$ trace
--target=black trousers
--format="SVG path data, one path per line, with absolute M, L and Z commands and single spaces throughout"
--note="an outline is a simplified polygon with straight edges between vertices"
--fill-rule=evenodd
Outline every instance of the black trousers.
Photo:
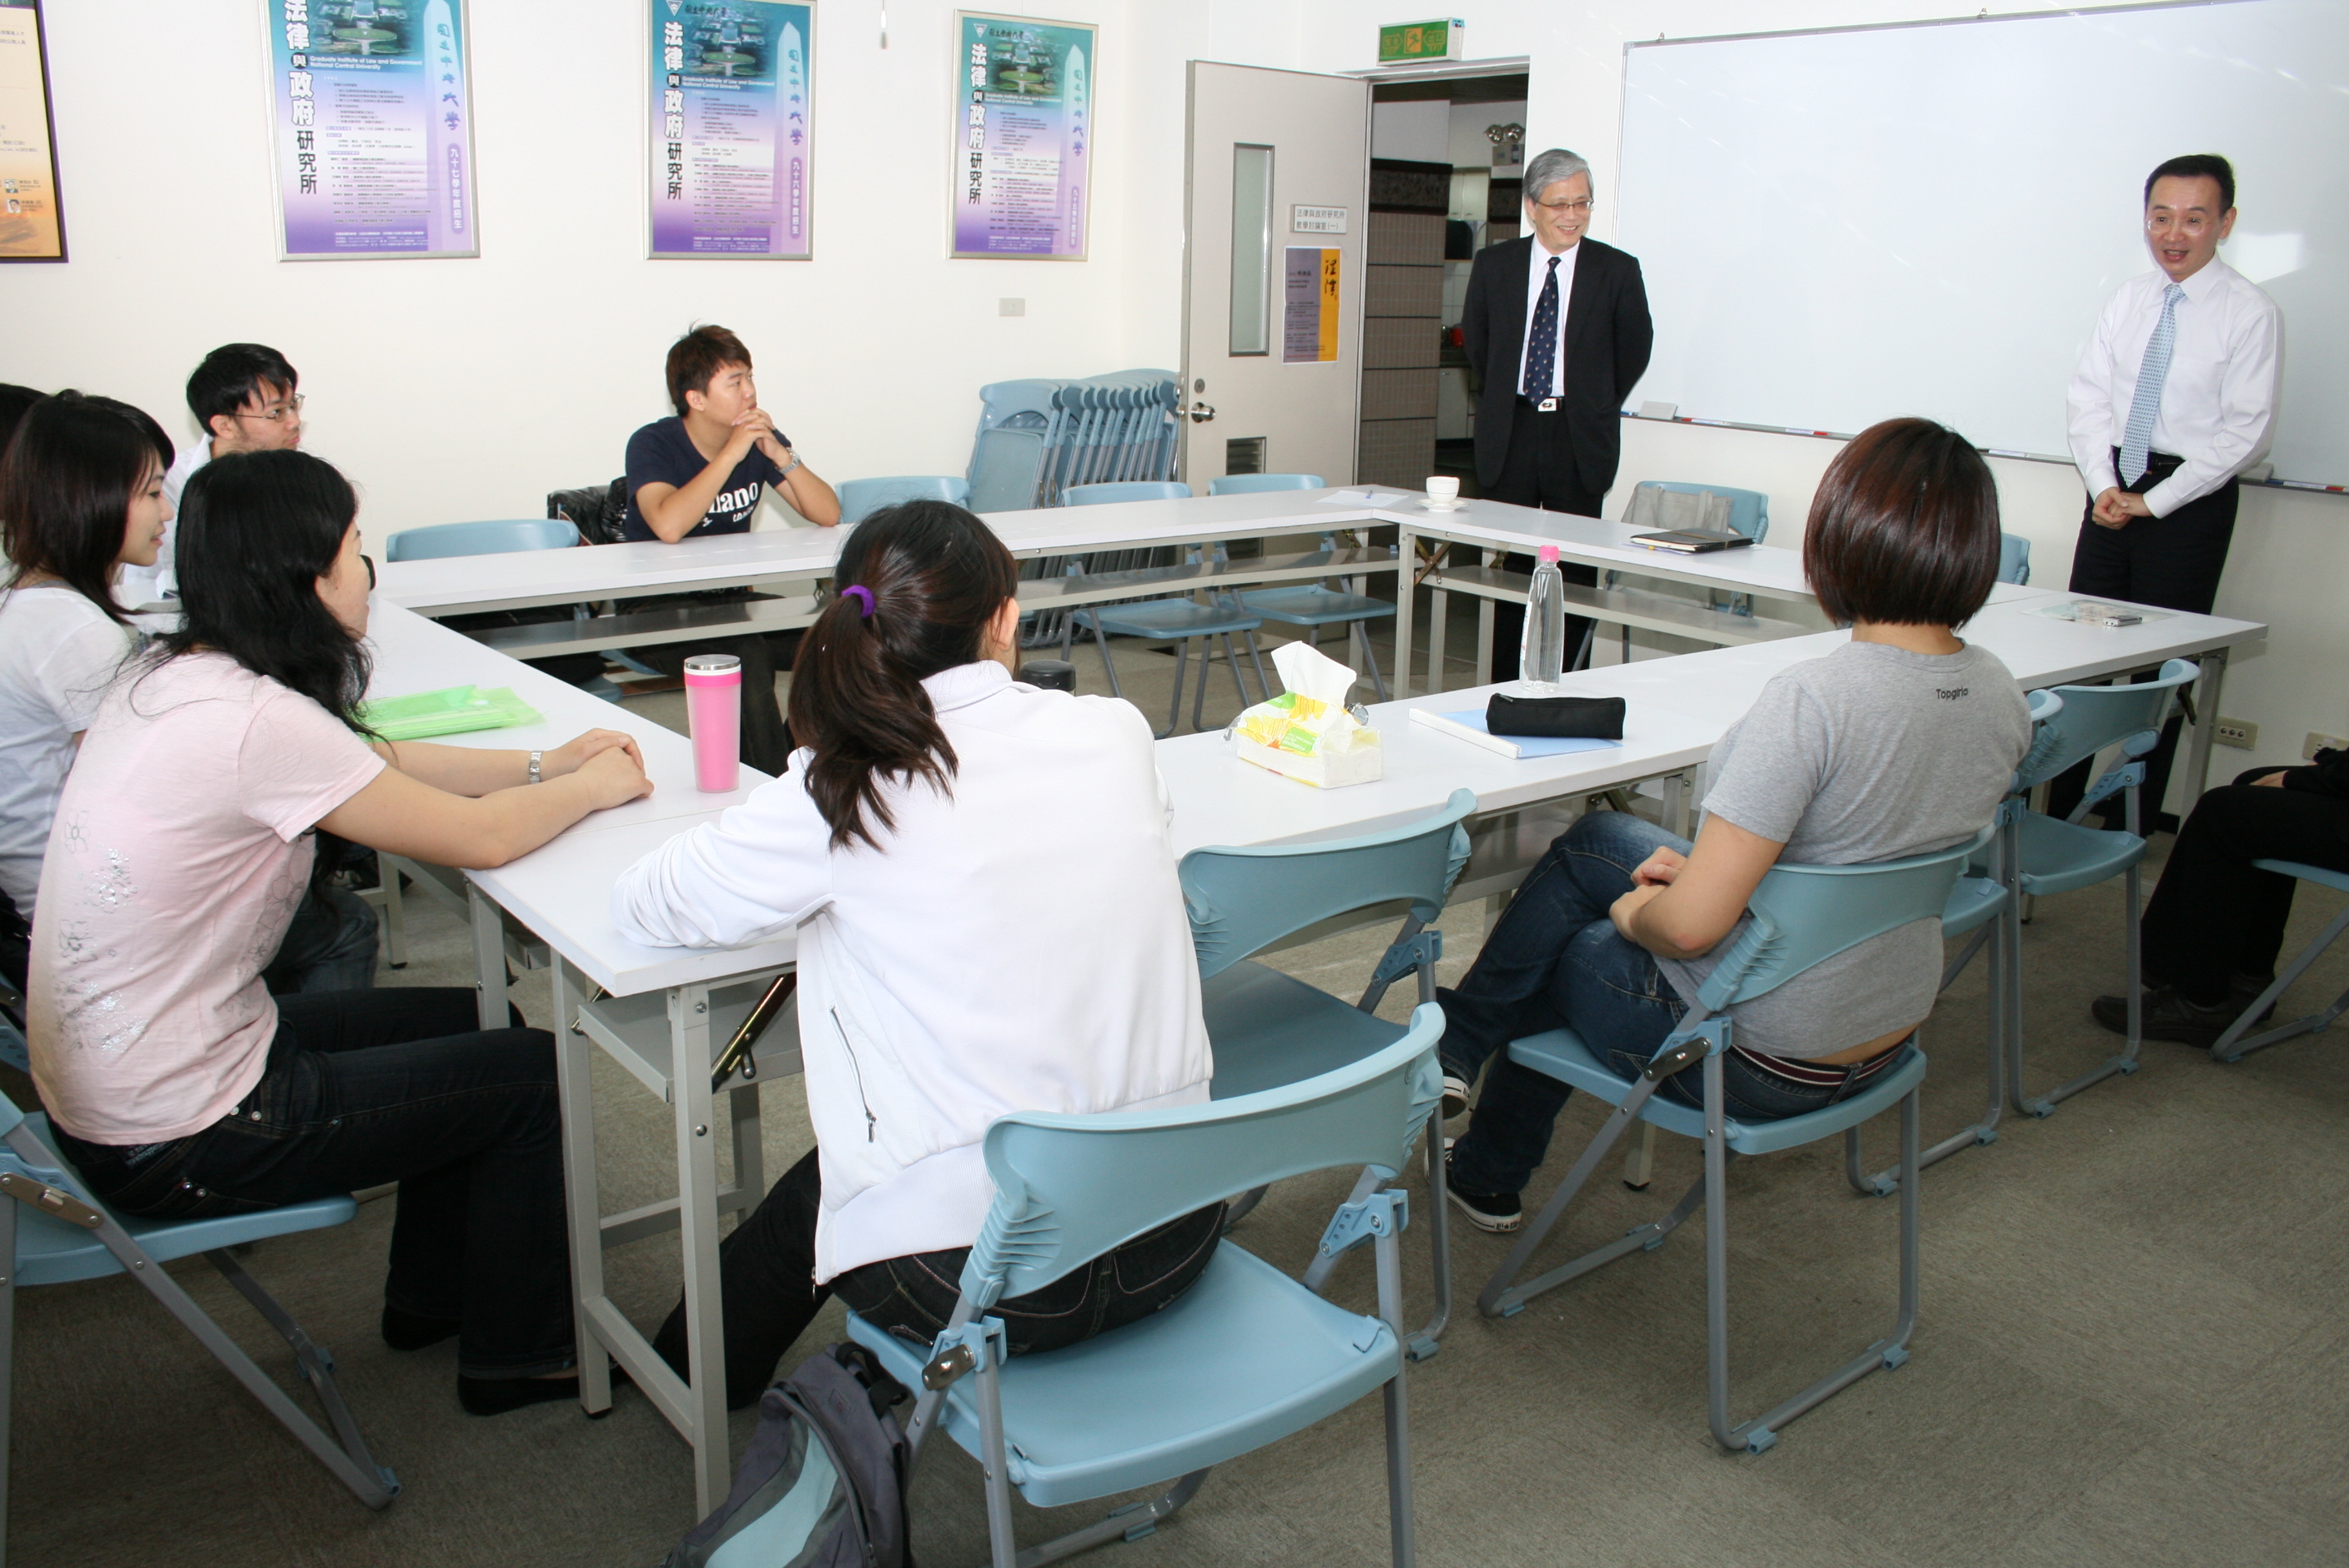
M 2143 963 L 2147 978 L 2173 985 L 2189 1001 L 2209 1006 L 2226 1001 L 2235 975 L 2264 980 L 2273 975 L 2297 883 L 2290 877 L 2252 868 L 2254 859 L 2289 859 L 2334 871 L 2349 871 L 2349 800 L 2288 789 L 2254 786 L 2251 781 L 2277 770 L 2265 767 L 2241 774 L 2234 783 L 2206 792 L 2186 820 L 2142 918 Z
M 817 1150 L 812 1150 L 775 1183 L 761 1204 L 719 1245 L 728 1408 L 740 1408 L 757 1400 L 772 1378 L 778 1363 L 833 1293 L 868 1322 L 926 1347 L 945 1327 L 957 1299 L 968 1248 L 878 1261 L 841 1274 L 825 1286 L 813 1284 L 816 1224 L 821 1188 Z M 999 1302 L 989 1315 L 1004 1320 L 1012 1356 L 1061 1348 L 1146 1316 L 1179 1297 L 1202 1274 L 1220 1237 L 1225 1207 L 1219 1202 L 1161 1226 L 1029 1295 Z M 688 1376 L 685 1307 L 680 1300 L 654 1340 L 655 1348 L 680 1377 Z
M 1595 517 L 1599 513 L 1605 485 L 1594 490 L 1585 486 L 1574 462 L 1564 409 L 1543 414 L 1535 402 L 1521 396 L 1514 399 L 1510 437 L 1500 480 L 1484 489 L 1485 498 L 1506 503 Z M 1492 679 L 1498 683 L 1516 679 L 1519 676 L 1526 607 L 1507 602 L 1495 602 Z M 1592 622 L 1585 616 L 1567 616 L 1564 639 L 1569 665 Z M 1566 582 L 1587 586 L 1597 584 L 1597 570 L 1592 567 L 1562 561 L 1559 567 Z M 1510 553 L 1503 563 L 1507 571 L 1528 573 L 1536 563 L 1531 556 Z
M 2094 497 L 2089 498 L 2077 540 L 2069 588 L 2073 593 L 2121 600 L 2199 614 L 2210 614 L 2237 517 L 2239 488 L 2233 480 L 2162 518 L 2136 518 L 2116 531 L 2093 521 Z M 2141 796 L 2148 831 L 2161 808 L 2184 718 L 2178 714 L 2166 724 L 2159 745 L 2148 757 L 2147 779 Z M 2058 816 L 2067 815 L 2088 786 L 2088 763 L 2085 762 L 2051 783 L 2050 810 Z M 2183 459 L 2171 454 L 2151 453 L 2146 475 L 2123 488 L 2140 495 L 2173 473 Z M 2114 804 L 2108 817 L 2117 824 L 2119 807 Z
M 61 1148 L 105 1201 L 129 1213 L 170 1219 L 237 1213 L 399 1181 L 384 1295 L 388 1305 L 421 1316 L 460 1320 L 459 1372 L 474 1377 L 520 1377 L 563 1371 L 575 1363 L 554 1037 L 539 1029 L 479 1030 L 473 989 L 399 987 L 278 997 L 280 1023 L 263 1077 L 242 1104 L 207 1129 L 165 1144 L 131 1148 L 86 1143 L 57 1130 Z

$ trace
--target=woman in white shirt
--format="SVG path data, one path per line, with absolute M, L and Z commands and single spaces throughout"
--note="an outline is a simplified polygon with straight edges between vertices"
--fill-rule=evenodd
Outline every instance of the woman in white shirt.
M 870 1320 L 927 1345 L 953 1307 L 960 1268 L 993 1197 L 980 1141 L 996 1119 L 1021 1109 L 1081 1113 L 1206 1101 L 1212 1072 L 1196 971 L 1148 722 L 1126 702 L 1038 690 L 1012 679 L 1019 618 L 1015 562 L 978 517 L 945 502 L 914 501 L 865 519 L 843 546 L 835 579 L 844 584 L 802 640 L 789 696 L 795 767 L 738 807 L 648 854 L 615 886 L 612 911 L 622 933 L 650 945 L 725 946 L 798 928 L 800 1041 L 817 1150 L 789 1171 L 721 1247 L 729 1406 L 755 1400 L 789 1345 L 833 1292 Z M 1071 1344 L 1164 1306 L 1198 1276 L 1221 1229 L 1220 1204 L 1137 1239 L 1031 1295 L 999 1304 L 1013 1354 Z M 681 1310 L 656 1343 L 683 1373 Z
M 398 1181 L 381 1332 L 395 1349 L 458 1337 L 458 1397 L 477 1415 L 576 1394 L 553 1037 L 540 1029 L 480 1029 L 473 990 L 404 987 L 272 997 L 261 978 L 310 877 L 316 830 L 450 867 L 492 867 L 538 846 L 593 810 L 633 799 L 649 789 L 627 736 L 596 730 L 544 754 L 368 740 L 358 723 L 369 588 L 350 485 L 326 463 L 295 451 L 266 451 L 216 459 L 188 483 L 180 533 L 184 624 L 115 681 L 92 718 L 58 802 L 43 869 L 27 992 L 32 1071 L 65 1154 L 101 1199 L 131 1214 L 173 1219 L 243 1212 Z
M 67 390 L 28 409 L 0 461 L 0 540 L 12 571 L 0 597 L 0 888 L 29 921 L 59 790 L 105 688 L 140 640 L 112 592 L 121 566 L 151 564 L 172 511 L 160 485 L 167 461 L 132 418 Z

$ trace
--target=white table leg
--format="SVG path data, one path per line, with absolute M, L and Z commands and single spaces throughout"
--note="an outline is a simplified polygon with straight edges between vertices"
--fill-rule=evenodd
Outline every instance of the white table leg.
M 1398 550 L 1398 597 L 1394 635 L 1392 694 L 1397 700 L 1412 695 L 1411 662 L 1414 633 L 1417 554 L 1417 536 L 1407 524 L 1399 525 Z
M 590 1415 L 608 1409 L 612 1402 L 606 1346 L 595 1329 L 589 1304 L 605 1295 L 592 1086 L 593 1042 L 572 1023 L 578 993 L 585 991 L 575 970 L 558 955 L 552 976 L 568 1233 L 573 1280 L 581 1404 Z
M 2196 720 L 2192 726 L 2184 789 L 2180 796 L 2179 819 L 2184 820 L 2209 788 L 2208 776 L 2215 727 L 2219 720 L 2229 651 L 2221 647 L 2210 649 L 2198 655 L 2201 672 L 2195 687 Z M 2158 813 L 2162 803 L 2155 801 L 2150 809 Z
M 478 1022 L 483 1031 L 510 1027 L 502 916 L 499 907 L 468 882 L 467 893 L 477 969 Z
M 674 987 L 667 994 L 673 1066 L 671 1076 L 679 1186 L 678 1212 L 688 1339 L 687 1438 L 693 1449 L 698 1514 L 707 1514 L 727 1495 L 730 1483 L 730 1454 L 725 1407 L 722 1302 L 719 1285 L 715 1109 L 709 1074 L 713 1057 L 707 983 Z
M 1482 686 L 1492 683 L 1495 646 L 1495 600 L 1479 595 L 1474 686 Z M 1495 566 L 1506 559 L 1506 552 L 1488 551 L 1484 553 L 1484 562 L 1489 566 Z

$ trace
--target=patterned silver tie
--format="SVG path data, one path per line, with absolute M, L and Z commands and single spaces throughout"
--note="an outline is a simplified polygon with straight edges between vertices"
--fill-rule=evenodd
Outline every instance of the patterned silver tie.
M 2147 472 L 2151 438 L 2175 343 L 2175 307 L 2185 294 L 2180 284 L 2173 283 L 2166 287 L 2160 317 L 2147 343 L 2136 381 L 2134 395 L 2122 441 L 2119 471 L 2124 485 L 2135 483 Z

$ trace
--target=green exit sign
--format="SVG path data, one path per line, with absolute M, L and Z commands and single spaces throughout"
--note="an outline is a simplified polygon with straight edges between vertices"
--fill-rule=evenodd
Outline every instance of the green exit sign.
M 1457 18 L 1385 26 L 1380 28 L 1378 59 L 1381 65 L 1460 59 L 1465 24 Z

